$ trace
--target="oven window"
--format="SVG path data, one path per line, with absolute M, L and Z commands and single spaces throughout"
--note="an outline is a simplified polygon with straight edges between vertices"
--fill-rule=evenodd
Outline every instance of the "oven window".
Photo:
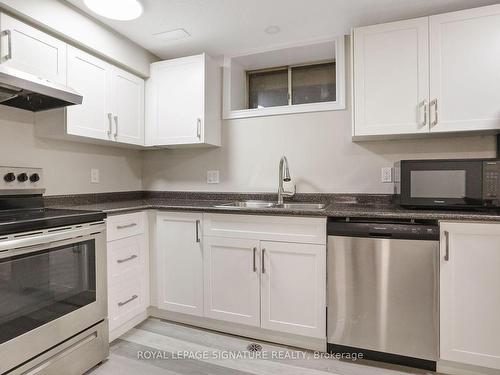
M 95 239 L 69 245 L 52 248 L 36 252 L 0 259 L 0 344 L 96 301 Z
M 466 170 L 411 170 L 411 189 L 410 196 L 413 198 L 451 198 L 462 199 L 466 197 Z

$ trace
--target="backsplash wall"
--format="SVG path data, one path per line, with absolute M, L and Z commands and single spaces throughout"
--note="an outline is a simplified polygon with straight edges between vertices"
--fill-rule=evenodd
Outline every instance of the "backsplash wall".
M 137 190 L 142 189 L 142 155 L 140 151 L 129 150 L 111 147 L 39 138 L 34 136 L 33 113 L 7 107 L 0 107 L 0 164 L 7 166 L 20 166 L 43 167 L 45 175 L 46 195 L 52 195 Z M 100 172 L 100 183 L 96 184 L 90 183 L 90 168 L 98 168 Z
M 398 159 L 425 158 L 448 158 L 495 157 L 495 136 L 447 136 L 435 138 L 389 141 L 351 142 L 351 123 L 349 110 L 242 119 L 225 121 L 223 127 L 223 146 L 219 148 L 162 150 L 144 152 L 143 180 L 144 188 L 152 190 L 227 191 L 244 192 L 248 191 L 269 192 L 277 190 L 278 164 L 281 155 L 286 155 L 290 163 L 290 171 L 299 192 L 364 193 L 392 193 L 392 184 L 380 183 L 381 167 L 392 166 Z M 220 169 L 220 184 L 206 184 L 206 171 L 210 169 Z

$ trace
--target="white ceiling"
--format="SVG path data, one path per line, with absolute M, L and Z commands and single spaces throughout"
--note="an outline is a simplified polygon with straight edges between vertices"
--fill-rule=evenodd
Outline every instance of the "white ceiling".
M 385 22 L 498 3 L 500 1 L 484 0 L 140 0 L 144 6 L 144 14 L 134 21 L 114 21 L 95 15 L 84 5 L 83 0 L 66 0 L 70 3 L 86 12 L 163 59 L 190 55 L 205 52 L 213 56 L 236 53 L 254 49 L 263 48 L 349 33 L 351 27 Z M 184 27 L 192 36 L 188 38 L 174 41 L 164 41 L 152 34 Z M 271 35 L 264 32 L 269 25 L 279 25 L 281 32 Z

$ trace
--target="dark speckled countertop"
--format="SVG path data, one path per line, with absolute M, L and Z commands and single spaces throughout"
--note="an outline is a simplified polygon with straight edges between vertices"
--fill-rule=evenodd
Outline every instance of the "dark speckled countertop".
M 325 210 L 300 210 L 277 208 L 251 209 L 220 208 L 214 206 L 240 200 L 257 200 L 276 201 L 276 195 L 268 193 L 207 193 L 185 192 L 124 192 L 122 193 L 112 193 L 46 197 L 46 206 L 50 207 L 105 211 L 108 215 L 147 209 L 163 209 L 168 210 L 228 213 L 280 215 L 335 217 L 345 217 L 399 219 L 457 220 L 480 221 L 500 221 L 500 211 L 469 211 L 435 210 L 406 209 L 394 204 L 392 195 L 375 195 L 359 194 L 355 195 L 341 194 L 297 194 L 293 200 L 297 202 L 306 202 L 325 203 Z

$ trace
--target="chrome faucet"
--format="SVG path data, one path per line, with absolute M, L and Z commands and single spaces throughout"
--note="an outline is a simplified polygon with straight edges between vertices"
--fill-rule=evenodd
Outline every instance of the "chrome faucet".
M 294 191 L 290 192 L 286 191 L 283 186 L 283 182 L 287 182 L 291 181 L 288 163 L 286 156 L 282 156 L 279 163 L 279 167 L 278 196 L 278 204 L 283 204 L 283 197 L 293 197 L 296 192 L 296 185 L 294 185 Z

